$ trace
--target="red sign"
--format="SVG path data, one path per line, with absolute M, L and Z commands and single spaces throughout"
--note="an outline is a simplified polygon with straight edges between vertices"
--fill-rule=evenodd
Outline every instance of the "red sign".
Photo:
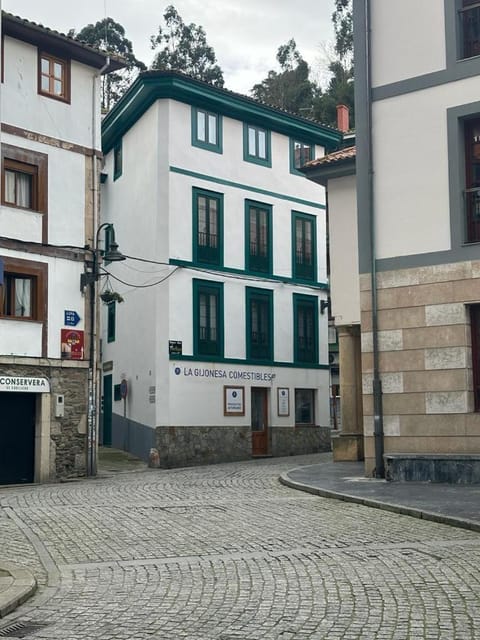
M 84 331 L 72 329 L 61 329 L 61 355 L 62 359 L 82 360 L 84 356 Z

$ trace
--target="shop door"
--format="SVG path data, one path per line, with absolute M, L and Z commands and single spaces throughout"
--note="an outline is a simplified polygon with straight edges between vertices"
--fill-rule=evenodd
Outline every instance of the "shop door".
M 31 483 L 34 479 L 34 453 L 35 431 L 35 415 L 36 395 L 32 393 L 0 392 L 0 484 L 8 484 Z
M 112 413 L 113 407 L 112 403 L 113 399 L 112 395 L 113 385 L 113 380 L 112 375 L 106 375 L 103 379 L 103 437 L 102 444 L 105 446 L 112 446 Z
M 251 418 L 252 440 L 252 455 L 266 455 L 268 452 L 268 389 L 264 388 L 251 388 Z

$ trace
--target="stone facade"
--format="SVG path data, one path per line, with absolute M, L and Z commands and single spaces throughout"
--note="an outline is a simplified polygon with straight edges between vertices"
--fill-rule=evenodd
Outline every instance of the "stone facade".
M 383 394 L 385 453 L 452 454 L 480 454 L 480 414 L 474 413 L 469 305 L 480 302 L 480 261 L 465 262 L 382 272 L 377 275 L 378 299 L 379 357 Z M 372 473 L 375 462 L 373 427 L 373 398 L 371 394 L 373 363 L 371 326 L 372 321 L 371 304 L 370 275 L 365 274 L 360 277 L 362 313 L 362 354 L 364 426 L 366 471 Z
M 304 454 L 330 451 L 331 447 L 331 431 L 330 427 L 315 426 L 297 426 L 293 427 L 273 427 L 269 428 L 271 453 L 276 456 L 300 455 Z
M 238 461 L 251 458 L 251 431 L 249 426 L 206 426 L 202 427 L 180 426 L 170 427 L 157 427 L 155 431 L 156 443 L 160 458 L 160 467 L 167 468 Z
M 40 397 L 46 396 L 48 401 L 37 401 L 35 437 L 37 443 L 43 441 L 42 447 L 36 446 L 35 463 L 35 481 L 54 481 L 86 475 L 86 449 L 88 390 L 88 368 L 78 363 L 62 362 L 55 365 L 39 359 L 33 364 L 14 364 L 2 359 L 0 366 L 0 373 L 5 375 L 47 378 L 50 382 L 51 390 L 50 394 L 36 394 Z M 57 395 L 64 395 L 64 417 L 55 417 L 55 400 Z

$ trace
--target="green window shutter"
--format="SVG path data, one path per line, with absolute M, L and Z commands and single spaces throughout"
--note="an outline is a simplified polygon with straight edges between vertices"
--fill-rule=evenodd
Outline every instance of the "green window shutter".
M 209 357 L 223 357 L 223 349 L 224 334 L 223 324 L 224 320 L 223 297 L 223 284 L 215 282 L 205 281 L 193 279 L 193 301 L 194 355 L 199 355 Z
M 314 296 L 309 296 L 298 294 L 293 294 L 294 326 L 294 360 L 298 363 L 318 364 L 318 298 Z
M 200 148 L 218 153 L 223 153 L 223 142 L 222 119 L 221 115 L 198 108 L 192 107 L 191 114 L 191 125 L 192 133 L 191 137 L 192 145 Z
M 305 177 L 303 173 L 298 170 L 308 162 L 314 159 L 315 147 L 313 144 L 290 139 L 290 173 L 300 175 Z
M 109 343 L 115 341 L 116 333 L 116 302 L 114 301 L 107 304 L 107 340 Z
M 223 266 L 223 194 L 198 189 L 194 187 L 192 194 L 193 203 L 192 207 L 193 213 L 193 258 L 195 263 L 217 266 Z
M 272 206 L 247 200 L 245 204 L 245 266 L 246 270 L 254 274 L 264 275 L 271 275 L 273 262 L 272 253 Z
M 246 287 L 246 344 L 247 358 L 252 360 L 273 361 L 273 292 L 269 290 Z
M 316 218 L 314 216 L 293 211 L 292 214 L 292 276 L 295 280 L 302 281 L 316 281 Z
M 243 131 L 244 160 L 268 167 L 272 167 L 271 150 L 271 131 L 244 122 Z

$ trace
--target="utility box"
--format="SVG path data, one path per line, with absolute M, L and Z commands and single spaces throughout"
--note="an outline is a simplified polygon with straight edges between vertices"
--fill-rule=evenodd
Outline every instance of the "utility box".
M 55 417 L 59 418 L 63 418 L 64 416 L 64 395 L 57 395 L 56 397 L 55 412 Z

